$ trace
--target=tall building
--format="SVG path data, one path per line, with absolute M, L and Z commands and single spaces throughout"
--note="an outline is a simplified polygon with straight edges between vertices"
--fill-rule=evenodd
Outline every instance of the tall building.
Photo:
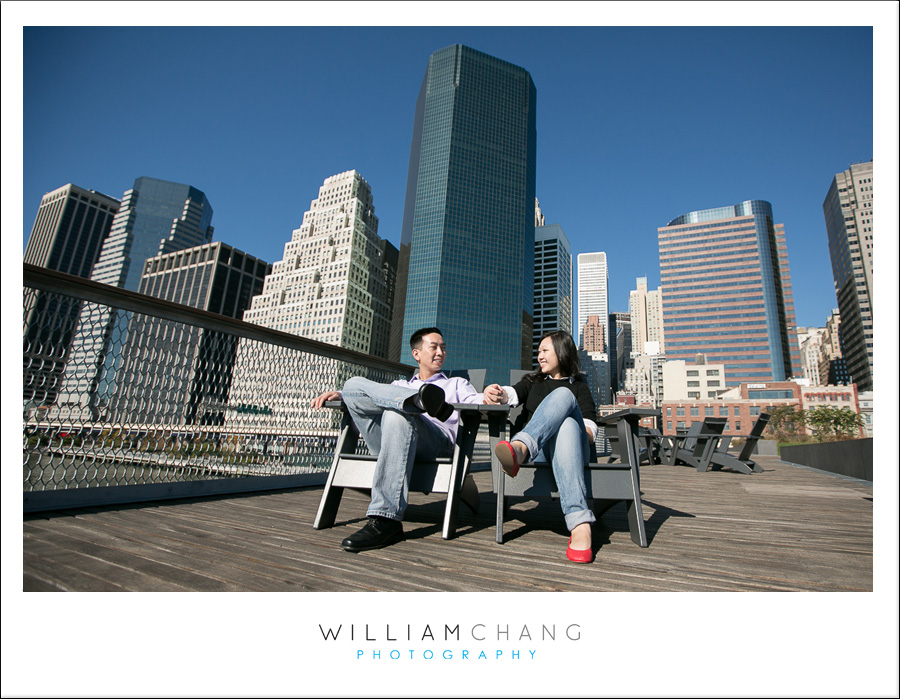
M 237 337 L 218 332 L 159 320 L 140 315 L 130 318 L 123 356 L 121 388 L 110 400 L 110 414 L 116 422 L 144 424 L 221 424 L 228 400 L 237 345 Z M 255 295 L 260 293 L 265 278 L 272 268 L 270 264 L 221 242 L 214 242 L 146 259 L 138 292 L 233 318 L 240 318 Z M 147 383 L 147 377 L 154 377 L 154 381 Z
M 82 277 L 89 278 L 120 204 L 118 200 L 95 191 L 68 184 L 43 196 L 25 250 L 24 263 L 39 266 Z M 70 350 L 75 328 L 83 305 L 79 300 L 33 291 L 25 297 L 23 341 L 23 401 L 38 406 L 50 404 L 56 400 L 60 381 Z
M 629 295 L 629 311 L 631 322 L 633 352 L 639 354 L 646 353 L 645 346 L 646 342 L 655 342 L 661 351 L 664 351 L 664 339 L 661 294 L 659 289 L 648 290 L 646 277 L 639 277 L 636 281 L 636 289 L 631 291 Z
M 873 390 L 873 269 L 872 258 L 874 233 L 873 190 L 873 161 L 852 164 L 849 169 L 835 175 L 823 204 L 835 288 L 840 315 L 843 355 L 852 382 L 856 383 L 859 391 Z
M 371 355 L 386 357 L 389 347 L 391 312 L 395 286 L 398 249 L 379 238 L 371 188 L 358 171 L 351 170 L 326 178 L 285 248 L 283 258 L 275 262 L 259 296 L 254 298 L 243 320 L 277 330 Z M 338 391 L 351 374 L 341 374 L 352 369 L 310 353 L 276 350 L 277 355 L 262 363 L 256 341 L 240 341 L 224 424 L 235 429 L 266 430 L 271 420 L 327 429 L 330 418 L 310 405 L 322 387 L 311 381 L 298 381 L 295 377 L 323 374 Z
M 606 324 L 602 323 L 598 315 L 589 315 L 582 329 L 583 344 L 579 351 L 579 358 L 582 372 L 585 376 L 594 396 L 597 405 L 606 405 L 611 403 L 610 387 L 611 383 L 611 370 L 609 354 L 604 350 L 607 344 L 605 335 L 606 329 Z
M 659 408 L 663 399 L 664 391 L 664 383 L 663 368 L 666 363 L 666 356 L 653 351 L 634 356 L 632 362 L 633 366 L 626 368 L 624 386 L 624 393 L 635 396 L 636 404 L 649 404 Z M 648 345 L 648 350 L 653 350 L 652 345 Z
M 609 343 L 610 381 L 611 394 L 614 396 L 624 384 L 624 372 L 627 359 L 632 355 L 632 325 L 629 313 L 611 312 L 609 316 L 608 326 L 610 335 Z
M 148 177 L 138 177 L 130 190 L 126 191 L 91 275 L 91 280 L 134 291 L 138 290 L 145 260 L 162 253 L 209 243 L 213 234 L 212 220 L 213 210 L 203 192 L 191 186 Z M 129 314 L 119 311 L 114 313 L 90 305 L 82 313 L 79 329 L 75 337 L 57 403 L 62 416 L 77 419 L 98 419 L 107 413 L 109 401 L 117 392 L 122 355 L 119 351 L 110 352 L 111 347 L 120 348 L 125 345 Z
M 390 357 L 412 363 L 406 339 L 419 327 L 439 326 L 449 346 L 448 368 L 484 368 L 487 382 L 508 382 L 510 369 L 530 369 L 532 352 L 536 141 L 536 91 L 528 71 L 502 60 L 458 44 L 437 51 L 431 55 L 417 100 L 402 229 Z
M 607 327 L 608 319 L 608 276 L 607 257 L 605 252 L 580 253 L 577 258 L 578 302 L 578 345 L 584 347 L 583 329 L 589 315 L 596 315 L 604 329 L 604 341 L 608 341 L 609 335 Z
M 658 229 L 665 349 L 667 359 L 693 361 L 697 354 L 705 354 L 711 364 L 725 364 L 726 385 L 733 386 L 745 382 L 782 381 L 790 377 L 799 363 L 795 316 L 783 225 L 774 223 L 771 205 L 766 201 L 752 200 L 736 205 L 684 214 Z
M 392 244 L 379 238 L 371 187 L 357 171 L 352 170 L 326 178 L 304 215 L 301 226 L 292 232 L 291 240 L 285 244 L 283 258 L 275 263 L 260 295 L 254 298 L 243 320 L 275 329 L 380 357 L 387 358 L 398 252 Z
M 803 377 L 809 381 L 809 385 L 814 386 L 824 385 L 821 382 L 820 370 L 822 355 L 822 337 L 825 332 L 824 328 L 806 327 L 797 327 L 798 341 L 800 348 Z
M 573 334 L 572 258 L 569 242 L 562 228 L 557 224 L 539 226 L 535 228 L 534 259 L 534 320 L 532 350 L 532 368 L 537 368 L 537 351 L 541 336 L 551 331 L 562 330 Z
M 606 345 L 605 327 L 600 321 L 599 316 L 595 315 L 589 315 L 582 329 L 583 343 L 583 349 L 587 352 L 603 352 Z
M 92 280 L 135 291 L 139 286 L 145 260 L 156 255 L 211 242 L 214 230 L 211 224 L 213 210 L 203 192 L 191 186 L 148 177 L 138 177 L 132 188 L 124 193 L 122 204 L 91 276 Z
M 845 385 L 850 383 L 850 378 L 841 351 L 840 314 L 839 309 L 833 309 L 826 322 L 821 341 L 821 351 L 819 371 L 819 375 L 822 385 Z

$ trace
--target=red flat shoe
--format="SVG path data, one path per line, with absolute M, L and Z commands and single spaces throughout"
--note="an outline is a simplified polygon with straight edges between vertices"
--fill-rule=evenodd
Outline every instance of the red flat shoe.
M 519 470 L 519 465 L 517 456 L 515 450 L 509 441 L 500 441 L 495 448 L 495 454 L 500 462 L 503 471 L 510 477 L 515 477 Z
M 571 536 L 569 539 L 566 555 L 570 561 L 578 563 L 592 563 L 593 555 L 592 549 L 582 550 L 576 550 L 571 548 Z

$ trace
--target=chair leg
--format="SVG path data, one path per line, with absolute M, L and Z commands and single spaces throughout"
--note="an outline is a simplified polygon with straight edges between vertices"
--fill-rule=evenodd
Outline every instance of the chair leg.
M 344 487 L 332 487 L 330 483 L 326 485 L 313 526 L 316 529 L 330 528 L 334 525 L 342 496 Z
M 649 542 L 647 537 L 643 519 L 641 503 L 639 499 L 627 502 L 627 514 L 630 532 L 632 541 L 639 546 L 644 548 L 649 546 Z

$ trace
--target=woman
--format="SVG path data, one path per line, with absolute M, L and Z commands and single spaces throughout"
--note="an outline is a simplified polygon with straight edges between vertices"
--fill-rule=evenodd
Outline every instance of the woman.
M 592 561 L 591 524 L 596 518 L 588 507 L 584 482 L 584 465 L 588 463 L 590 446 L 597 434 L 596 408 L 588 386 L 579 376 L 577 349 L 571 336 L 565 331 L 554 331 L 543 336 L 538 349 L 539 371 L 528 375 L 513 387 L 502 387 L 496 384 L 487 387 L 484 392 L 484 403 L 523 405 L 522 414 L 514 427 L 512 440 L 498 443 L 494 451 L 505 473 L 515 478 L 522 462 L 551 463 L 568 529 L 571 533 L 566 554 L 570 561 L 587 564 Z

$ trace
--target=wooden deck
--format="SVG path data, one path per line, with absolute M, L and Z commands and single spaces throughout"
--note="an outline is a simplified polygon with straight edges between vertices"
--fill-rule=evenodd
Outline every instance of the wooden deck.
M 32 591 L 830 591 L 871 591 L 873 587 L 873 486 L 781 462 L 776 457 L 758 457 L 766 471 L 748 476 L 731 472 L 698 473 L 689 467 L 642 466 L 643 508 L 651 545 L 644 550 L 631 542 L 622 505 L 607 512 L 594 527 L 596 558 L 591 565 L 576 565 L 565 560 L 566 534 L 557 502 L 514 504 L 505 528 L 506 543 L 495 543 L 494 502 L 488 471 L 475 473 L 483 504 L 478 517 L 461 507 L 459 536 L 447 542 L 440 538 L 442 498 L 413 493 L 405 522 L 406 540 L 378 551 L 350 555 L 339 548 L 341 539 L 361 527 L 368 498 L 355 492 L 345 496 L 335 528 L 317 531 L 311 526 L 321 494 L 319 488 L 126 506 L 83 509 L 23 517 L 23 591 Z

